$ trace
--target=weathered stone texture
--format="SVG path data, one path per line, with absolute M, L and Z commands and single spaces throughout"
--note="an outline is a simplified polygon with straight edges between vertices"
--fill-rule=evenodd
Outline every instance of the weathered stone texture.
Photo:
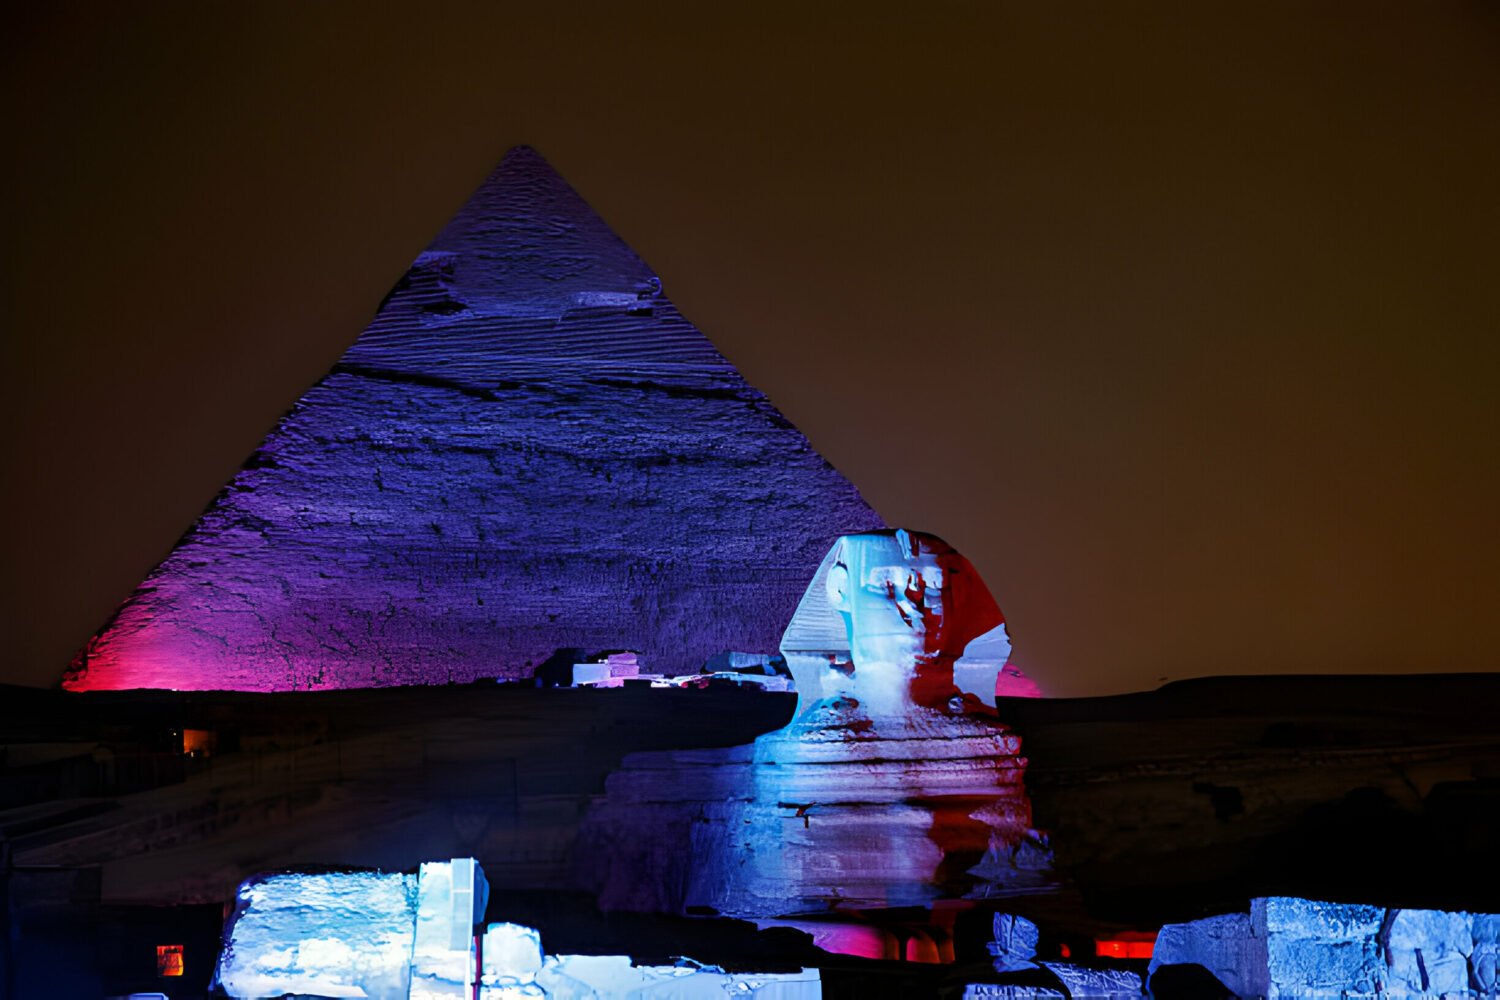
M 1178 964 L 1200 966 L 1216 978 L 1237 996 L 1257 997 L 1266 995 L 1269 990 L 1267 978 L 1268 959 L 1265 935 L 1256 933 L 1249 913 L 1234 913 L 1210 917 L 1187 923 L 1166 925 L 1159 931 L 1154 948 L 1152 970 Z
M 289 873 L 258 876 L 243 883 L 236 896 L 236 910 L 227 923 L 224 949 L 218 960 L 216 983 L 232 997 L 257 997 L 303 994 L 334 997 L 368 997 L 374 1000 L 406 1000 L 410 988 L 413 933 L 417 909 L 418 878 L 409 875 L 355 872 L 313 874 Z
M 994 940 L 988 944 L 988 950 L 994 960 L 993 965 L 997 972 L 1008 972 L 1035 968 L 1036 951 L 1039 940 L 1039 930 L 1036 924 L 1026 918 L 997 912 L 993 918 L 993 928 Z
M 1042 965 L 1063 983 L 1071 1000 L 1121 1000 L 1142 996 L 1142 985 L 1139 975 L 1133 971 L 1118 969 L 1097 969 L 1067 963 L 1047 962 Z
M 1496 928 L 1500 921 L 1495 915 L 1425 909 L 1396 909 L 1283 897 L 1252 899 L 1249 914 L 1232 914 L 1161 928 L 1150 969 L 1152 975 L 1166 967 L 1196 965 L 1208 970 L 1239 996 L 1433 998 L 1495 996 L 1494 959 Z
M 73 689 L 132 688 L 275 690 L 392 685 L 522 677 L 560 647 L 636 649 L 653 670 L 689 670 L 723 648 L 771 651 L 833 537 L 882 525 L 858 494 L 660 292 L 660 281 L 535 152 L 514 150 L 390 294 L 371 324 L 329 374 L 299 400 L 192 529 L 78 657 L 65 683 Z

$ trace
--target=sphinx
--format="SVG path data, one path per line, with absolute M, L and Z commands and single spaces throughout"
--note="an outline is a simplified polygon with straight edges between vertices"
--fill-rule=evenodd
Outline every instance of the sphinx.
M 747 745 L 726 750 L 634 754 L 611 776 L 580 832 L 579 857 L 585 881 L 606 909 L 713 912 L 740 917 L 770 918 L 931 905 L 938 900 L 976 898 L 1039 888 L 1053 882 L 1045 837 L 1032 828 L 1019 738 L 1000 722 L 994 692 L 1004 688 L 1009 648 L 1002 613 L 972 565 L 943 540 L 923 533 L 895 530 L 843 536 L 832 545 L 790 623 L 781 647 L 799 689 L 799 711 L 790 724 Z

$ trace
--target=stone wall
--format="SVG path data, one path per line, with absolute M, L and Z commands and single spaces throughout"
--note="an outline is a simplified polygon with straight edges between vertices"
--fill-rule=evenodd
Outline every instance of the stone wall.
M 1253 899 L 1250 911 L 1164 927 L 1158 937 L 1150 972 L 1172 965 L 1201 965 L 1240 997 L 1457 997 L 1497 995 L 1496 945 L 1500 932 L 1500 915 L 1435 910 L 1399 909 L 1281 897 Z

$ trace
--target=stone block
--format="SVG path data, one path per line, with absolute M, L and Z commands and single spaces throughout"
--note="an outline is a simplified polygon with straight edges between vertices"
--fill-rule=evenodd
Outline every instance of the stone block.
M 1385 934 L 1386 966 L 1381 982 L 1383 992 L 1397 994 L 1405 992 L 1438 994 L 1461 993 L 1469 988 L 1469 956 L 1474 951 L 1473 918 L 1469 914 L 1431 910 L 1402 909 L 1392 911 Z
M 455 859 L 448 862 L 424 862 L 419 870 L 414 943 L 412 951 L 412 1000 L 467 1000 L 475 977 L 474 926 L 482 917 L 488 894 L 488 887 L 481 869 L 472 859 Z
M 997 972 L 1007 972 L 1035 968 L 1034 960 L 1039 939 L 1039 930 L 1034 923 L 1022 917 L 996 913 L 993 919 L 994 940 L 987 947 L 994 960 L 994 967 Z
M 417 894 L 415 877 L 398 874 L 350 872 L 310 874 L 292 873 L 258 876 L 240 885 L 216 972 L 216 981 L 229 997 L 246 998 L 301 994 L 328 997 L 364 997 L 373 1000 L 407 1000 L 410 992 L 410 968 Z
M 1378 906 L 1337 903 L 1291 897 L 1265 897 L 1252 901 L 1251 915 L 1259 933 L 1268 935 L 1283 934 L 1326 941 L 1355 941 L 1374 937 L 1379 933 L 1386 911 Z
M 1198 965 L 1215 977 L 1238 996 L 1265 996 L 1268 992 L 1266 939 L 1256 934 L 1249 913 L 1231 913 L 1182 924 L 1168 924 L 1159 930 L 1148 974 L 1148 981 L 1161 967 L 1173 965 Z
M 1141 977 L 1133 971 L 1118 969 L 1099 969 L 1064 963 L 1043 962 L 1043 966 L 1061 980 L 1069 996 L 1075 1000 L 1086 998 L 1121 998 L 1141 996 L 1143 991 Z
M 1500 914 L 1477 914 L 1472 916 L 1472 948 L 1469 961 L 1473 987 L 1478 990 L 1488 992 L 1500 991 L 1500 958 L 1496 957 L 1500 949 Z
M 515 148 L 403 277 L 331 372 L 306 391 L 173 550 L 76 658 L 65 682 L 72 689 L 295 690 L 523 679 L 561 648 L 636 649 L 653 668 L 672 674 L 695 670 L 718 649 L 772 649 L 831 537 L 884 523 L 859 494 L 663 294 L 659 278 L 533 149 Z
M 1264 934 L 1267 942 L 1267 997 L 1301 997 L 1347 993 L 1374 993 L 1381 978 L 1383 964 L 1376 941 L 1386 913 L 1382 907 L 1335 903 L 1288 897 L 1269 897 L 1252 901 L 1251 918 L 1257 934 Z
M 489 924 L 482 941 L 483 983 L 487 986 L 507 986 L 533 983 L 543 964 L 543 955 L 539 933 L 535 929 L 512 923 Z

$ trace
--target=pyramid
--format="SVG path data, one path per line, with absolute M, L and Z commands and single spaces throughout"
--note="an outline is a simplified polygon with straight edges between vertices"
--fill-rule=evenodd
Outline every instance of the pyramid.
M 562 649 L 635 649 L 649 670 L 687 672 L 720 650 L 774 651 L 808 581 L 835 537 L 884 525 L 860 496 L 662 294 L 660 280 L 534 150 L 515 148 L 386 297 L 374 319 L 329 373 L 300 398 L 191 529 L 78 655 L 63 681 L 67 689 L 298 690 L 520 679 Z

